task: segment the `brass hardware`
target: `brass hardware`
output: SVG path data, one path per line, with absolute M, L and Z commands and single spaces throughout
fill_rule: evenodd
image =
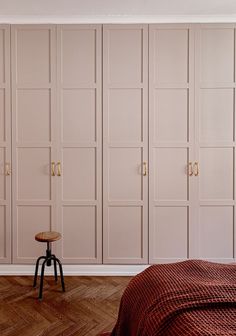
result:
M 193 169 L 192 162 L 189 162 L 188 165 L 188 175 L 191 176 L 193 175 Z
M 5 175 L 7 176 L 11 175 L 10 163 L 6 163 L 5 166 Z
M 147 176 L 147 162 L 143 162 L 143 176 Z
M 55 176 L 55 162 L 51 162 L 51 176 Z
M 193 169 L 195 177 L 196 176 L 200 175 L 199 174 L 199 163 L 198 162 L 194 162 Z
M 57 164 L 57 176 L 61 176 L 61 165 L 60 160 Z

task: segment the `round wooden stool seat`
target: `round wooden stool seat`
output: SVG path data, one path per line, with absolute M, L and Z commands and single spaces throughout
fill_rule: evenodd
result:
M 41 232 L 35 235 L 35 240 L 41 242 L 51 242 L 56 241 L 61 239 L 61 234 L 58 232 L 52 231 L 48 231 L 46 232 Z

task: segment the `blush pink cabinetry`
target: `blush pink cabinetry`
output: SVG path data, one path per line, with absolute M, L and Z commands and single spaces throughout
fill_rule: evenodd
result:
M 103 263 L 120 263 L 127 264 L 148 262 L 147 246 L 148 242 L 148 175 L 144 176 L 146 174 L 148 157 L 148 25 L 105 25 L 103 29 L 103 150 Z
M 195 256 L 194 245 L 194 183 L 194 179 L 188 175 L 188 163 L 194 160 L 194 32 L 189 25 L 162 25 L 151 25 L 149 33 L 149 161 L 149 263 L 168 262 L 184 259 Z
M 233 261 L 235 256 L 235 128 L 235 25 L 207 25 L 151 25 L 149 37 L 149 112 L 150 116 L 149 135 L 150 182 L 149 187 L 149 257 L 150 263 L 175 261 L 179 259 L 196 258 L 227 262 Z
M 66 25 L 57 27 L 57 53 L 58 59 L 57 76 L 57 106 L 59 134 L 58 143 L 58 159 L 61 163 L 61 177 L 57 178 L 58 187 L 57 200 L 58 226 L 63 235 L 61 246 L 61 258 L 63 262 L 74 263 L 102 263 L 102 257 L 102 166 L 102 125 L 101 102 L 101 75 L 102 61 L 101 26 L 91 25 Z
M 236 249 L 235 242 L 235 145 L 236 131 L 235 24 L 203 25 L 174 24 L 139 25 L 34 25 L 14 25 L 11 29 L 11 70 L 10 65 L 10 26 L 0 25 L 0 263 L 34 263 L 37 256 L 45 252 L 45 246 L 34 241 L 35 232 L 46 230 L 59 230 L 63 235 L 63 240 L 54 244 L 55 251 L 65 263 L 76 263 L 137 264 L 169 262 L 190 258 L 203 258 L 220 261 L 233 261 Z M 10 71 L 12 75 L 10 88 Z
M 56 177 L 51 176 L 51 162 L 56 161 L 57 130 L 58 120 L 56 113 L 56 28 L 48 25 L 20 25 L 12 27 L 11 45 L 12 57 L 12 153 L 13 217 L 13 262 L 18 263 L 34 262 L 36 257 L 45 253 L 45 246 L 36 242 L 34 236 L 36 232 L 57 229 L 56 212 Z
M 59 230 L 63 236 L 62 243 L 55 243 L 54 249 L 64 262 L 75 263 L 101 263 L 101 237 L 102 233 L 101 222 L 101 130 L 101 26 L 84 25 L 80 26 L 26 25 L 28 26 L 13 26 L 12 31 L 12 56 L 13 140 L 13 244 L 14 262 L 21 263 L 33 262 L 37 256 L 45 252 L 45 246 L 34 241 L 35 232 L 49 230 Z
M 10 27 L 6 25 L 0 25 L 0 263 L 9 263 L 11 260 L 11 178 L 10 174 L 11 166 L 11 122 L 10 99 Z
M 235 172 L 235 141 L 236 137 L 235 110 L 235 91 L 236 83 L 235 72 L 236 66 L 235 55 L 235 25 L 230 24 L 222 25 L 202 25 L 196 28 L 195 78 L 195 96 L 196 152 L 195 156 L 200 166 L 200 172 L 198 178 L 198 187 L 196 191 L 198 201 L 196 207 L 198 216 L 196 225 L 198 233 L 196 240 L 199 258 L 215 259 L 225 261 L 232 261 L 235 256 L 235 189 L 236 185 Z

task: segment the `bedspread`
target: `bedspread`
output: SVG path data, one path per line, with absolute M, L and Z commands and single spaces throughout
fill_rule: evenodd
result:
M 158 335 L 162 336 L 183 335 L 187 336 L 208 335 L 236 335 L 236 265 L 230 265 L 220 264 L 199 260 L 190 260 L 172 264 L 153 265 L 132 279 L 121 299 L 118 320 L 110 336 L 151 336 Z

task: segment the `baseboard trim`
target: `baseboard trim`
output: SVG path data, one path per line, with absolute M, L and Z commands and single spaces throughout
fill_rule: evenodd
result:
M 63 269 L 64 275 L 69 276 L 133 276 L 141 272 L 146 269 L 150 265 L 63 265 Z M 2 264 L 0 267 L 0 275 L 11 276 L 15 276 L 22 275 L 29 276 L 34 275 L 35 265 L 22 265 Z M 46 267 L 45 271 L 45 275 L 53 275 L 53 267 Z
M 69 276 L 133 276 L 143 271 L 151 265 L 148 265 L 93 265 L 72 265 L 64 264 L 63 269 L 64 275 Z M 0 276 L 18 276 L 22 275 L 29 276 L 34 275 L 35 265 L 17 264 L 0 264 Z M 231 258 L 217 259 L 210 258 L 205 260 L 218 263 L 235 263 L 235 259 Z M 172 263 L 184 261 L 184 259 L 159 259 L 157 263 L 159 264 L 166 263 Z M 45 275 L 53 275 L 53 267 L 45 267 Z M 203 260 L 205 258 L 198 258 Z

